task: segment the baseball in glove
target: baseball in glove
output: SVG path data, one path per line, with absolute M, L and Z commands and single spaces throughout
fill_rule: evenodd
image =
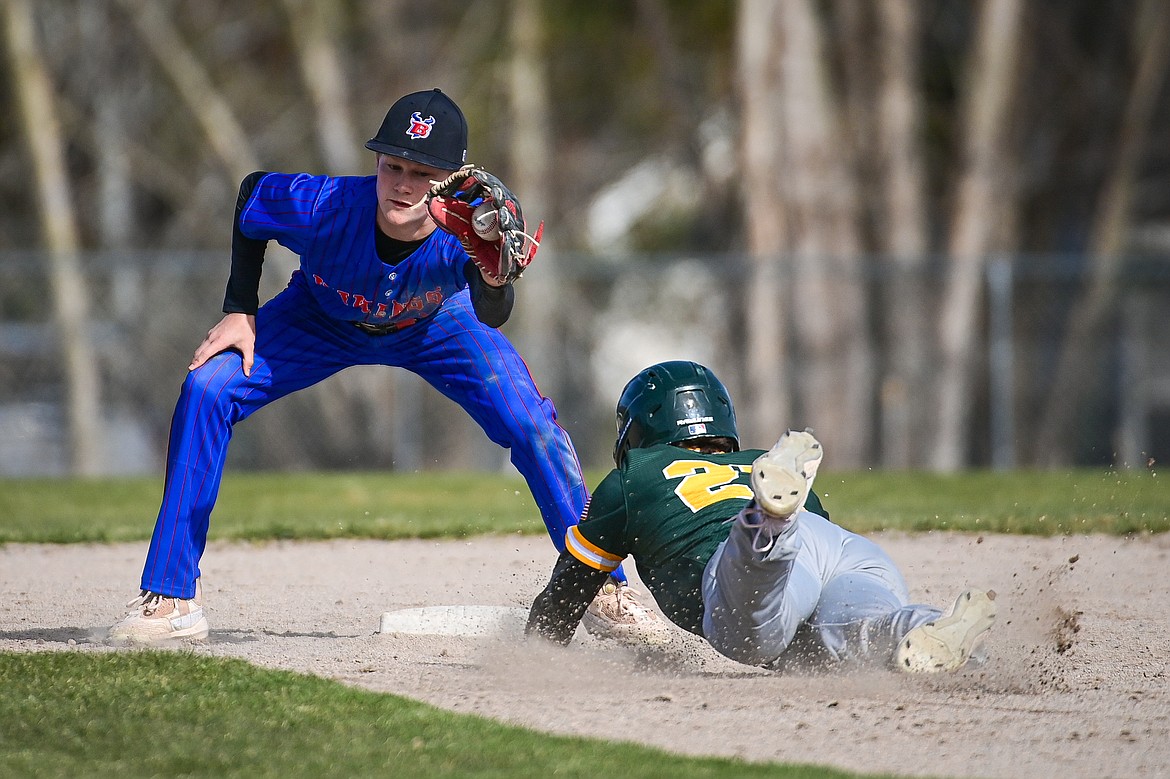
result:
M 498 285 L 515 281 L 534 258 L 543 232 L 543 221 L 531 236 L 526 233 L 523 215 L 517 198 L 496 176 L 474 165 L 466 165 L 432 186 L 427 197 L 428 212 L 439 227 L 457 237 L 474 263 L 487 278 Z

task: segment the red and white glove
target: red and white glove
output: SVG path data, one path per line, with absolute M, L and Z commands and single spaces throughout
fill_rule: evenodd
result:
M 466 165 L 432 186 L 427 196 L 427 211 L 440 228 L 457 237 L 472 260 L 486 278 L 498 285 L 514 282 L 535 257 L 543 231 L 543 221 L 532 235 L 527 235 L 520 205 L 514 194 L 494 175 L 473 165 Z

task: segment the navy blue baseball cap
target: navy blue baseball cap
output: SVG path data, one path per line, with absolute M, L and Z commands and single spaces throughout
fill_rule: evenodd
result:
M 467 154 L 468 132 L 466 120 L 462 112 L 452 99 L 437 89 L 412 93 L 399 99 L 388 111 L 377 134 L 365 144 L 367 149 L 445 170 L 456 170 L 465 163 Z

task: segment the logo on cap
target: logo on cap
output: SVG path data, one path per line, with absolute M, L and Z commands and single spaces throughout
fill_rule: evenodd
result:
M 433 116 L 429 116 L 424 120 L 418 111 L 412 113 L 406 134 L 412 139 L 427 138 L 430 134 L 434 124 L 435 120 Z

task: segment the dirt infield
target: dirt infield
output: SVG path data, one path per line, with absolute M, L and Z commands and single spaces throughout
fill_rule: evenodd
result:
M 500 638 L 402 637 L 377 634 L 380 614 L 393 609 L 445 604 L 526 606 L 547 578 L 555 555 L 546 538 L 516 537 L 447 541 L 212 544 L 203 559 L 203 586 L 213 632 L 195 652 L 243 658 L 258 665 L 313 673 L 372 690 L 398 693 L 443 707 L 549 731 L 640 742 L 680 753 L 823 764 L 851 770 L 918 776 L 1034 778 L 1170 777 L 1170 536 L 1119 538 L 1092 536 L 1046 539 L 933 533 L 874 536 L 903 568 L 915 599 L 945 606 L 965 584 L 993 588 L 999 593 L 1000 620 L 990 637 L 985 665 L 941 678 L 908 677 L 892 673 L 777 675 L 734 664 L 685 635 L 666 653 L 640 654 L 581 636 L 568 650 Z M 134 594 L 146 545 L 10 545 L 0 548 L 0 651 L 114 651 L 100 643 L 105 630 Z

